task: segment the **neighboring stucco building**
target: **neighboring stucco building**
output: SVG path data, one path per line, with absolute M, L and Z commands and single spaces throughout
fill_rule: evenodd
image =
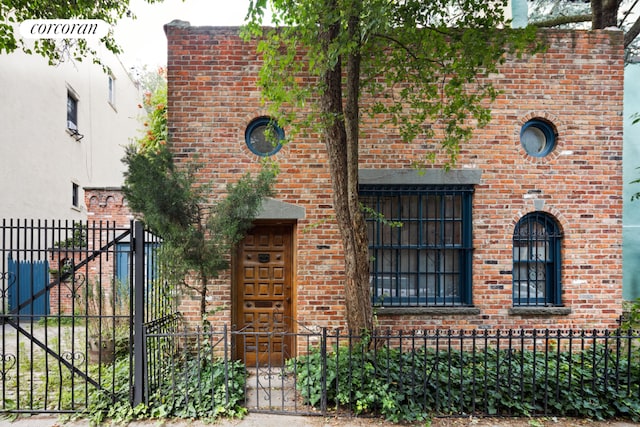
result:
M 116 56 L 104 49 L 98 49 L 99 56 L 112 72 L 106 73 L 89 59 L 79 62 L 64 62 L 57 66 L 49 66 L 46 59 L 38 55 L 27 55 L 20 51 L 0 55 L 0 114 L 2 118 L 0 129 L 0 199 L 0 218 L 64 219 L 75 220 L 87 219 L 87 211 L 84 202 L 83 188 L 89 186 L 120 186 L 123 181 L 124 166 L 121 161 L 126 144 L 139 135 L 140 126 L 138 105 L 140 98 L 138 88 Z
M 547 52 L 508 61 L 492 79 L 501 93 L 493 106 L 493 120 L 486 128 L 477 130 L 471 142 L 462 147 L 456 167 L 447 173 L 438 162 L 420 174 L 411 167 L 413 161 L 422 159 L 433 146 L 421 140 L 405 145 L 395 130 L 364 124 L 361 137 L 360 180 L 362 201 L 405 225 L 396 231 L 369 220 L 373 296 L 378 325 L 383 328 L 608 328 L 617 326 L 622 302 L 622 133 L 623 53 L 621 31 L 556 31 L 545 32 L 549 45 Z M 259 168 L 260 153 L 273 155 L 281 167 L 276 197 L 266 203 L 255 228 L 232 256 L 233 269 L 214 284 L 211 305 L 219 310 L 210 320 L 249 330 L 301 330 L 315 326 L 344 327 L 343 258 L 332 203 L 330 177 L 323 142 L 310 128 L 301 131 L 277 152 L 260 137 L 267 124 L 256 79 L 261 62 L 254 46 L 238 38 L 238 28 L 196 27 L 176 20 L 165 27 L 168 39 L 168 113 L 170 140 L 179 161 L 195 156 L 206 164 L 199 177 L 221 191 L 242 174 Z
M 625 66 L 624 111 L 624 214 L 624 242 L 623 246 L 624 260 L 624 277 L 623 296 L 625 300 L 634 300 L 640 297 L 640 200 L 631 200 L 632 196 L 640 191 L 640 184 L 632 184 L 631 182 L 640 178 L 640 137 L 640 123 L 633 125 L 632 115 L 640 112 L 640 63 L 637 58 Z

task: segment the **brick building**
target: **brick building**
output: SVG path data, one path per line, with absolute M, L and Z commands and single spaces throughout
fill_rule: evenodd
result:
M 438 161 L 421 173 L 411 167 L 435 146 L 422 140 L 406 145 L 394 130 L 367 125 L 362 127 L 360 167 L 361 200 L 384 214 L 386 218 L 403 222 L 403 227 L 390 227 L 370 219 L 371 280 L 377 323 L 384 328 L 614 328 L 621 313 L 622 261 L 622 115 L 623 69 L 622 33 L 614 31 L 573 32 L 553 30 L 546 33 L 549 45 L 546 52 L 506 62 L 492 79 L 501 93 L 492 107 L 492 123 L 476 131 L 472 141 L 462 147 L 456 166 L 447 172 Z M 168 40 L 168 101 L 170 141 L 180 162 L 197 155 L 206 166 L 199 171 L 202 183 L 212 181 L 218 195 L 244 172 L 258 170 L 261 155 L 272 155 L 280 166 L 276 197 L 266 202 L 253 230 L 232 256 L 232 270 L 215 282 L 212 292 L 213 324 L 230 324 L 239 329 L 256 326 L 272 330 L 344 326 L 343 267 L 340 236 L 334 221 L 330 179 L 325 150 L 319 136 L 310 130 L 297 133 L 291 142 L 277 147 L 265 143 L 261 133 L 269 125 L 256 82 L 260 59 L 253 45 L 239 39 L 238 28 L 196 27 L 176 20 L 165 27 Z

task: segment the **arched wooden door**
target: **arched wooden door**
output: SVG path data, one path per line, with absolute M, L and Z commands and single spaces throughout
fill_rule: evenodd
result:
M 244 361 L 247 366 L 267 365 L 282 366 L 285 360 L 293 356 L 292 315 L 293 225 L 260 225 L 253 228 L 239 245 L 235 265 L 235 278 L 234 317 L 235 329 L 240 332 L 236 335 L 235 346 L 235 357 Z

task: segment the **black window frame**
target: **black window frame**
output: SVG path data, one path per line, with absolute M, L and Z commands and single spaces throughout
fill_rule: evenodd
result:
M 373 305 L 383 307 L 463 307 L 472 305 L 472 202 L 474 185 L 444 185 L 366 184 L 359 187 L 360 198 L 365 210 L 371 259 L 370 276 Z M 382 205 L 389 202 L 397 207 L 396 212 L 390 215 L 384 214 Z M 453 200 L 458 212 L 451 216 L 446 212 L 452 208 L 445 205 Z M 395 227 L 388 222 L 403 222 L 403 227 Z M 395 261 L 379 261 L 390 256 L 395 257 Z M 435 212 L 429 206 L 438 206 L 439 212 Z M 413 264 L 407 268 L 401 264 Z M 412 202 L 416 209 L 412 213 Z M 403 242 L 403 238 L 413 241 Z M 447 259 L 452 260 L 447 267 Z M 396 266 L 389 269 L 388 264 Z M 455 238 L 447 240 L 453 234 Z
M 520 135 L 520 141 L 523 148 L 528 155 L 535 157 L 545 157 L 555 150 L 557 142 L 557 134 L 553 125 L 549 122 L 538 118 L 527 121 L 521 128 Z M 525 136 L 530 129 L 535 129 L 539 131 L 541 135 L 543 135 L 545 142 L 544 146 L 538 151 L 531 150 L 531 147 L 527 145 L 524 141 Z
M 261 157 L 268 157 L 274 155 L 279 152 L 282 147 L 282 143 L 285 137 L 285 132 L 272 117 L 265 116 L 255 118 L 251 121 L 245 130 L 245 142 L 250 151 Z M 254 135 L 259 137 L 258 144 L 254 139 Z M 271 134 L 267 134 L 270 130 Z
M 561 251 L 563 234 L 555 217 L 545 212 L 537 211 L 524 215 L 518 222 L 514 228 L 512 248 L 513 267 L 512 274 L 512 298 L 514 307 L 557 306 L 562 306 L 561 297 L 562 288 L 561 279 L 561 268 L 562 264 Z M 523 296 L 522 285 L 527 287 Z
M 78 132 L 78 99 L 69 89 L 67 92 L 67 129 Z
M 75 208 L 79 208 L 80 200 L 80 186 L 76 183 L 72 183 L 72 206 Z
M 116 80 L 113 74 L 108 74 L 108 102 L 114 109 L 116 105 Z

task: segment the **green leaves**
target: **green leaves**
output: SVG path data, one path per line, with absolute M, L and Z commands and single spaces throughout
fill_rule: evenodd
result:
M 80 39 L 76 41 L 43 39 L 35 41 L 32 46 L 21 38 L 14 27 L 9 23 L 19 23 L 29 19 L 99 19 L 104 21 L 108 24 L 114 24 L 128 12 L 129 0 L 114 0 L 97 2 L 93 1 L 75 1 L 69 2 L 45 0 L 2 0 L 0 4 L 0 53 L 10 53 L 20 48 L 27 53 L 36 53 L 46 58 L 51 65 L 55 65 L 67 59 L 82 61 L 86 56 L 97 63 L 101 63 L 96 50 L 89 47 L 85 40 Z M 113 34 L 110 32 L 99 41 L 105 48 L 114 53 L 120 53 L 121 49 L 114 39 Z M 147 0 L 150 4 L 158 0 Z
M 528 416 L 543 413 L 601 419 L 622 416 L 640 420 L 640 370 L 628 367 L 631 360 L 600 344 L 580 351 L 549 351 L 477 349 L 472 352 L 443 347 L 439 349 L 418 346 L 405 352 L 389 347 L 369 349 L 367 342 L 356 345 L 336 347 L 326 357 L 327 378 L 326 383 L 328 405 L 348 406 L 357 414 L 365 413 L 379 415 L 395 422 L 424 420 L 433 414 L 443 415 L 482 412 L 493 415 Z M 294 367 L 298 377 L 298 388 L 308 404 L 316 406 L 320 401 L 322 390 L 321 375 L 322 358 L 319 351 L 314 351 L 289 362 L 290 369 Z
M 240 361 L 229 362 L 211 357 L 210 355 L 185 353 L 184 360 L 175 354 L 160 384 L 156 384 L 155 391 L 149 398 L 149 405 L 141 404 L 132 408 L 129 402 L 129 357 L 117 359 L 113 373 L 103 373 L 104 384 L 109 390 L 115 384 L 116 399 L 114 401 L 101 390 L 92 390 L 89 400 L 90 405 L 87 409 L 87 415 L 93 425 L 101 425 L 108 419 L 114 424 L 126 424 L 134 420 L 173 417 L 207 420 L 211 421 L 222 416 L 231 417 L 242 417 L 247 411 L 242 405 L 244 403 L 245 369 Z
M 154 416 L 161 413 L 165 417 L 171 417 L 212 420 L 221 416 L 234 417 L 242 416 L 247 411 L 242 406 L 244 399 L 245 374 L 244 367 L 241 362 L 237 361 L 225 364 L 224 360 L 194 357 L 183 361 L 174 361 L 175 364 L 163 379 L 163 383 L 157 388 L 157 392 L 150 397 L 149 410 Z
M 349 55 L 360 57 L 360 109 L 374 118 L 383 126 L 399 126 L 399 135 L 409 143 L 417 138 L 438 140 L 447 154 L 449 164 L 454 162 L 461 143 L 467 142 L 475 129 L 485 126 L 490 121 L 490 103 L 499 93 L 485 78 L 504 62 L 507 54 L 536 50 L 535 29 L 515 30 L 505 28 L 508 22 L 503 13 L 508 6 L 506 1 L 492 2 L 469 0 L 453 2 L 449 0 L 392 2 L 380 0 L 357 1 L 341 0 L 335 2 L 310 0 L 292 1 L 273 1 L 274 20 L 279 27 L 262 32 L 257 31 L 263 17 L 264 1 L 252 2 L 249 27 L 259 39 L 259 49 L 265 59 L 259 77 L 265 101 L 279 122 L 284 115 L 292 122 L 308 116 L 310 111 L 321 119 L 326 113 L 316 103 L 325 89 L 319 76 L 345 62 Z M 337 22 L 339 31 L 328 44 L 322 42 L 324 29 Z M 348 31 L 348 21 L 353 18 L 358 23 L 357 32 Z M 332 122 L 315 120 L 327 126 Z

